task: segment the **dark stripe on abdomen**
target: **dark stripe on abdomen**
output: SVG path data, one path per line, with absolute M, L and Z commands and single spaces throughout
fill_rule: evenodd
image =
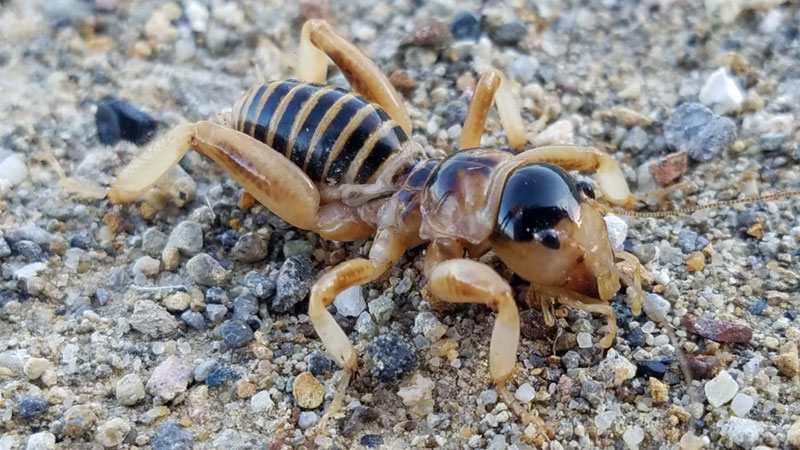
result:
M 264 104 L 263 108 L 258 112 L 258 118 L 255 124 L 255 132 L 252 134 L 255 139 L 264 142 L 267 135 L 269 124 L 277 108 L 281 101 L 291 89 L 295 87 L 298 83 L 293 81 L 284 81 L 279 84 L 272 92 Z M 258 100 L 254 98 L 254 103 Z
M 377 171 L 384 161 L 388 159 L 392 153 L 401 148 L 401 143 L 398 133 L 398 129 L 405 137 L 405 134 L 399 126 L 396 126 L 385 135 L 379 139 L 364 160 L 355 177 L 354 182 L 358 184 L 363 184 L 370 180 Z
M 338 90 L 332 90 L 322 95 L 315 106 L 308 112 L 307 117 L 298 119 L 303 121 L 294 143 L 290 158 L 293 163 L 299 167 L 303 168 L 309 149 L 310 142 L 322 119 L 325 114 L 335 102 L 346 93 Z
M 320 89 L 320 86 L 310 85 L 305 85 L 296 90 L 279 120 L 275 130 L 271 147 L 280 153 L 285 154 L 287 142 L 289 138 L 293 124 L 298 114 L 305 103 L 312 95 Z
M 330 122 L 328 127 L 323 132 L 319 139 L 315 148 L 311 150 L 313 152 L 306 171 L 307 175 L 314 181 L 320 181 L 322 177 L 324 168 L 332 151 L 338 139 L 343 138 L 341 135 L 346 126 L 353 120 L 355 115 L 361 108 L 366 107 L 367 103 L 362 99 L 353 97 L 345 103 Z M 343 146 L 342 152 L 348 151 Z
M 336 158 L 331 164 L 325 178 L 327 183 L 333 185 L 338 184 L 343 174 L 346 173 L 358 153 L 368 138 L 380 125 L 382 121 L 378 114 L 368 114 L 361 122 L 349 137 L 342 150 Z

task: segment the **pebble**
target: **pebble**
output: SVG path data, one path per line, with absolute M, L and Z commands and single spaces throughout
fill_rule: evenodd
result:
M 730 417 L 720 426 L 720 433 L 729 439 L 734 443 L 745 448 L 751 448 L 758 442 L 761 437 L 764 430 L 764 423 L 753 420 L 736 417 Z
M 157 366 L 153 371 L 146 385 L 147 392 L 166 401 L 170 401 L 180 394 L 186 391 L 189 382 L 192 374 L 190 369 L 182 360 L 175 356 L 170 356 Z
M 688 272 L 697 272 L 702 271 L 705 267 L 705 255 L 699 251 L 695 251 L 690 253 L 686 260 L 686 263 Z
M 304 359 L 307 365 L 308 371 L 315 375 L 323 375 L 332 370 L 333 368 L 333 360 L 319 350 L 314 350 Z
M 249 293 L 241 295 L 234 299 L 234 311 L 233 318 L 239 320 L 246 321 L 250 316 L 257 315 L 259 310 L 259 303 L 257 298 L 253 295 Z
M 412 377 L 401 384 L 397 394 L 402 398 L 404 405 L 410 407 L 413 412 L 420 416 L 426 415 L 432 412 L 434 404 L 433 397 L 433 392 L 435 385 L 433 381 L 423 376 L 419 373 L 415 373 Z
M 413 77 L 406 71 L 401 69 L 398 69 L 393 71 L 390 75 L 389 80 L 393 87 L 402 93 L 408 93 L 415 87 L 416 83 Z
M 726 343 L 749 343 L 753 336 L 753 330 L 749 327 L 731 322 L 719 320 L 702 318 L 691 314 L 685 314 L 682 319 L 684 325 L 687 331 L 717 342 Z
M 797 377 L 800 370 L 800 361 L 798 358 L 798 346 L 793 342 L 788 342 L 782 346 L 778 355 L 775 360 L 775 364 L 779 371 L 787 377 L 793 379 Z
M 204 33 L 208 30 L 209 12 L 206 6 L 202 3 L 196 0 L 192 0 L 187 3 L 184 11 L 187 17 L 189 23 L 189 27 L 195 32 L 200 33 Z
M 179 324 L 176 320 L 166 309 L 150 300 L 138 300 L 134 305 L 134 309 L 133 313 L 130 317 L 130 324 L 136 330 L 154 339 L 160 339 L 169 337 L 173 335 L 177 332 Z
M 562 119 L 555 122 L 550 125 L 537 135 L 529 142 L 532 147 L 538 147 L 552 145 L 572 145 L 574 142 L 574 128 L 571 122 L 565 119 Z
M 358 317 L 366 308 L 366 304 L 364 300 L 362 287 L 359 285 L 348 288 L 339 293 L 335 298 L 333 303 L 336 308 L 338 314 L 347 317 Z
M 216 260 L 206 253 L 200 253 L 190 259 L 186 264 L 186 269 L 188 274 L 193 277 L 196 282 L 201 285 L 210 286 L 222 284 L 228 278 L 228 271 L 223 268 Z
M 208 321 L 211 325 L 215 325 L 221 322 L 224 318 L 228 311 L 228 308 L 223 305 L 210 303 L 212 304 L 207 304 L 205 309 L 204 314 Z
M 21 183 L 27 178 L 28 172 L 25 162 L 20 156 L 15 153 L 11 154 L 0 161 L 0 178 L 8 181 L 13 187 Z
M 121 139 L 140 145 L 146 144 L 154 135 L 157 127 L 156 121 L 146 113 L 121 100 L 115 99 L 110 99 L 98 103 L 95 115 L 95 122 L 100 140 L 104 145 L 113 146 Z
M 142 251 L 153 258 L 159 257 L 166 246 L 168 241 L 168 236 L 157 228 L 148 228 L 142 236 Z
M 431 343 L 438 341 L 447 331 L 448 327 L 440 322 L 434 313 L 426 311 L 418 314 L 415 320 L 412 331 L 416 334 L 422 335 Z
M 648 382 L 650 393 L 653 403 L 657 405 L 666 403 L 668 399 L 668 389 L 666 384 L 658 380 L 657 378 L 651 377 Z
M 787 442 L 791 445 L 796 449 L 800 449 L 800 419 L 797 419 L 789 429 L 787 433 Z
M 0 258 L 4 258 L 10 255 L 11 255 L 11 249 L 6 239 L 0 236 Z
M 88 405 L 75 405 L 66 410 L 63 416 L 63 421 L 65 425 L 65 430 L 67 435 L 73 438 L 82 437 L 91 431 L 97 419 L 92 407 Z
M 206 328 L 206 324 L 205 319 L 203 313 L 198 312 L 190 310 L 186 310 L 180 315 L 180 319 L 185 323 L 191 327 L 195 329 L 201 330 Z
M 277 312 L 287 312 L 307 296 L 313 281 L 313 277 L 311 271 L 311 263 L 308 258 L 299 256 L 292 256 L 285 260 L 280 270 L 276 284 L 276 292 L 271 303 L 270 311 Z
M 173 247 L 166 247 L 162 252 L 161 256 L 162 266 L 165 271 L 171 271 L 175 270 L 178 266 L 180 262 L 180 254 L 179 250 Z
M 689 157 L 687 152 L 683 151 L 671 153 L 663 157 L 649 163 L 647 168 L 653 179 L 662 186 L 666 186 L 670 184 L 682 175 L 688 171 L 688 163 Z
M 718 114 L 728 114 L 734 112 L 741 106 L 744 101 L 744 94 L 736 81 L 728 72 L 727 68 L 719 68 L 710 75 L 701 89 L 698 97 L 701 103 L 711 108 Z
M 223 340 L 232 348 L 242 347 L 254 339 L 254 333 L 248 324 L 241 320 L 235 319 L 227 320 L 220 326 L 219 333 Z
M 233 372 L 229 369 L 223 367 L 219 367 L 210 373 L 205 380 L 205 384 L 210 387 L 214 387 L 222 385 L 226 380 L 233 376 Z
M 317 423 L 318 419 L 318 415 L 312 411 L 304 411 L 299 414 L 297 425 L 302 429 L 305 429 Z
M 680 249 L 685 253 L 689 253 L 695 250 L 695 247 L 698 236 L 698 233 L 694 231 L 686 229 L 682 229 L 678 235 L 678 239 L 677 244 Z
M 690 430 L 683 434 L 681 438 L 679 443 L 682 450 L 699 450 L 709 445 L 711 440 L 706 436 L 698 437 Z
M 231 251 L 231 256 L 233 259 L 247 263 L 253 263 L 263 260 L 268 255 L 269 249 L 269 242 L 259 234 L 255 233 L 247 233 L 240 236 Z
M 582 381 L 580 396 L 596 407 L 604 403 L 604 398 L 605 388 L 602 382 L 588 379 Z
M 777 151 L 781 149 L 783 145 L 789 137 L 788 133 L 782 132 L 774 132 L 772 133 L 765 133 L 759 137 L 759 147 L 764 151 L 768 152 L 772 152 Z
M 652 377 L 659 378 L 663 378 L 667 370 L 667 366 L 663 363 L 659 361 L 646 360 L 644 361 L 638 361 L 636 365 L 637 365 L 637 372 L 636 376 L 639 377 L 651 378 Z
M 667 314 L 671 308 L 670 302 L 666 299 L 658 294 L 652 293 L 645 293 L 646 298 L 643 302 L 642 308 L 648 318 L 655 322 L 659 322 L 665 319 Z
M 100 425 L 95 434 L 95 440 L 106 448 L 114 447 L 122 444 L 132 429 L 130 425 L 124 418 L 115 417 Z
M 25 397 L 17 404 L 16 411 L 20 417 L 26 420 L 34 419 L 45 413 L 49 407 L 48 401 L 44 399 L 36 397 Z
M 55 449 L 55 443 L 56 439 L 55 435 L 47 431 L 42 431 L 37 433 L 32 434 L 28 439 L 26 446 L 26 450 L 50 450 Z
M 529 403 L 534 399 L 535 395 L 535 390 L 529 383 L 525 383 L 520 385 L 515 392 L 515 398 L 523 403 Z
M 205 296 L 205 302 L 208 304 L 218 304 L 220 305 L 228 303 L 228 296 L 226 292 L 222 288 L 216 287 L 211 287 L 206 290 Z
M 638 448 L 639 444 L 643 441 L 644 437 L 644 431 L 640 426 L 635 426 L 627 429 L 623 434 L 623 441 L 627 444 L 629 448 L 633 449 Z
M 252 411 L 256 413 L 267 412 L 271 411 L 274 406 L 274 403 L 268 391 L 262 390 L 251 397 L 250 402 L 250 406 Z
M 733 399 L 740 387 L 727 371 L 723 370 L 715 377 L 707 382 L 706 383 L 704 389 L 706 397 L 711 405 L 716 408 L 721 406 Z
M 168 311 L 173 312 L 180 312 L 186 310 L 190 305 L 192 298 L 188 293 L 184 292 L 178 292 L 165 297 L 162 302 Z
M 44 257 L 44 252 L 39 244 L 32 241 L 26 240 L 21 240 L 14 243 L 13 246 L 14 250 L 28 262 L 33 262 L 42 260 Z
M 628 229 L 628 225 L 621 217 L 611 214 L 609 214 L 604 216 L 606 226 L 611 244 L 614 249 L 622 249 L 623 244 L 627 236 Z
M 608 410 L 598 414 L 595 418 L 594 421 L 595 424 L 600 431 L 604 431 L 610 428 L 616 418 L 618 414 L 617 411 L 612 410 Z
M 605 358 L 598 366 L 598 375 L 603 382 L 610 386 L 619 386 L 626 380 L 635 377 L 637 369 L 635 365 L 631 363 L 628 359 L 618 353 L 613 349 L 609 349 Z
M 496 32 L 494 32 L 492 37 L 494 42 L 499 45 L 515 46 L 526 37 L 528 31 L 526 25 L 522 22 L 518 20 L 515 20 L 504 24 L 499 27 Z
M 664 125 L 664 135 L 666 142 L 669 147 L 678 151 L 686 151 L 693 160 L 703 162 L 710 161 L 716 157 L 724 150 L 731 147 L 736 138 L 736 125 L 731 119 L 717 115 L 703 105 L 696 103 L 684 103 L 679 106 L 666 121 Z
M 445 23 L 435 19 L 426 19 L 418 22 L 411 31 L 400 43 L 400 47 L 425 47 L 437 50 L 447 47 L 454 40 L 450 28 Z
M 395 308 L 395 304 L 392 299 L 385 295 L 382 295 L 369 302 L 368 308 L 370 313 L 378 324 L 385 324 L 390 320 Z
M 144 385 L 139 375 L 131 373 L 124 376 L 124 377 L 117 381 L 115 393 L 117 401 L 122 405 L 127 406 L 134 405 L 145 398 L 145 390 Z
M 592 334 L 585 332 L 581 332 L 577 334 L 577 339 L 578 347 L 583 349 L 584 348 L 591 348 L 593 344 L 592 341 Z
M 650 137 L 647 132 L 641 126 L 635 126 L 626 132 L 624 137 L 620 145 L 620 149 L 629 153 L 636 154 L 644 150 L 647 145 L 650 141 Z
M 305 240 L 291 240 L 286 242 L 283 246 L 283 251 L 284 257 L 289 258 L 293 257 L 300 256 L 310 257 L 313 253 L 315 246 L 309 242 Z
M 482 26 L 479 18 L 474 14 L 470 12 L 462 12 L 456 16 L 450 26 L 453 37 L 457 40 L 477 40 L 480 36 L 482 32 Z
M 201 225 L 196 222 L 187 220 L 180 223 L 174 228 L 167 241 L 166 247 L 177 248 L 181 254 L 188 256 L 193 256 L 199 253 L 203 248 L 203 235 Z
M 190 450 L 193 448 L 194 440 L 191 434 L 185 430 L 177 421 L 168 421 L 159 427 L 151 443 L 153 450 Z
M 313 374 L 309 372 L 304 372 L 295 377 L 292 389 L 292 393 L 298 406 L 304 409 L 314 409 L 320 406 L 324 400 L 325 388 Z
M 215 359 L 211 358 L 204 361 L 196 366 L 193 372 L 193 376 L 195 381 L 200 382 L 204 382 L 209 375 L 215 370 L 219 367 L 219 361 Z
M 23 372 L 29 380 L 35 380 L 39 378 L 50 366 L 50 362 L 46 359 L 42 358 L 31 358 L 26 361 L 23 367 Z
M 358 317 L 354 326 L 354 328 L 360 335 L 365 336 L 374 336 L 377 332 L 377 328 L 371 316 L 368 312 L 364 311 Z
M 736 416 L 740 417 L 744 417 L 747 415 L 754 405 L 754 400 L 752 396 L 745 394 L 741 393 L 737 393 L 733 399 L 731 403 L 731 409 Z
M 579 368 L 580 364 L 580 360 L 581 360 L 580 356 L 577 352 L 570 350 L 563 355 L 561 359 L 561 363 L 563 367 L 567 370 Z
M 417 368 L 418 364 L 418 359 L 414 345 L 400 334 L 396 332 L 391 332 L 377 336 L 369 345 L 368 352 L 373 361 L 373 366 L 371 372 L 372 376 L 380 381 L 387 382 L 398 381 Z

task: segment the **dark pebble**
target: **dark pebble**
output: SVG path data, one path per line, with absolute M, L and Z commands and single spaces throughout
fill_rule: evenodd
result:
M 446 123 L 459 124 L 463 123 L 467 113 L 468 105 L 466 101 L 460 100 L 454 100 L 446 103 L 442 116 Z
M 390 332 L 375 338 L 368 348 L 368 352 L 373 361 L 372 376 L 377 379 L 384 382 L 398 381 L 417 368 L 418 360 L 415 347 L 412 343 L 397 332 Z
M 258 314 L 259 306 L 258 299 L 253 295 L 249 293 L 241 295 L 234 299 L 234 319 L 245 320 L 250 316 Z
M 689 359 L 689 369 L 692 375 L 696 379 L 710 379 L 716 376 L 720 370 L 720 364 L 716 357 L 709 356 L 699 356 Z
M 612 307 L 615 313 L 616 317 L 617 326 L 622 329 L 627 328 L 631 318 L 632 318 L 632 311 L 630 306 L 622 301 L 616 301 L 612 303 Z
M 367 448 L 377 448 L 383 444 L 383 440 L 382 436 L 375 434 L 366 434 L 360 439 L 360 443 Z
M 26 240 L 19 240 L 13 244 L 14 250 L 27 261 L 32 262 L 43 260 L 44 252 L 39 245 L 32 241 Z
M 215 304 L 226 304 L 229 300 L 226 292 L 222 288 L 216 287 L 211 287 L 206 290 L 205 296 L 205 302 Z
M 218 242 L 225 248 L 228 249 L 232 247 L 236 244 L 239 239 L 239 234 L 235 230 L 229 229 L 219 234 L 217 237 Z
M 751 303 L 748 309 L 751 314 L 760 316 L 764 314 L 764 313 L 768 307 L 768 301 L 764 298 L 755 298 Z
M 198 329 L 205 329 L 206 327 L 205 319 L 202 313 L 189 309 L 183 312 L 180 317 L 185 323 L 193 328 Z
M 120 270 L 116 270 L 110 274 L 108 280 L 107 284 L 108 288 L 115 292 L 121 292 L 125 288 L 126 288 L 129 282 L 129 277 L 125 270 L 121 269 Z
M 77 235 L 73 236 L 70 242 L 70 246 L 74 248 L 78 248 L 88 250 L 91 244 L 91 239 L 88 235 L 82 234 Z
M 254 331 L 256 331 L 260 329 L 262 325 L 262 321 L 261 320 L 258 316 L 252 315 L 244 319 L 246 324 Z
M 561 359 L 561 363 L 564 368 L 568 370 L 578 368 L 580 365 L 581 360 L 580 356 L 577 352 L 570 350 L 563 355 Z
M 0 289 L 0 310 L 8 303 L 12 301 L 19 301 L 18 295 L 13 291 L 9 289 Z
M 757 220 L 756 212 L 753 208 L 748 208 L 741 211 L 737 214 L 737 225 L 745 227 L 749 227 L 755 224 Z
M 232 258 L 243 262 L 250 263 L 260 261 L 267 257 L 269 252 L 269 243 L 265 238 L 258 234 L 254 233 L 247 233 L 238 238 L 231 252 Z
M 695 250 L 696 246 L 696 242 L 698 238 L 698 234 L 694 231 L 686 229 L 682 229 L 678 235 L 678 240 L 677 244 L 680 249 L 685 253 L 690 253 Z
M 307 257 L 299 256 L 292 256 L 284 261 L 279 273 L 276 284 L 276 292 L 271 302 L 270 311 L 277 312 L 286 312 L 300 302 L 307 296 L 313 281 L 313 276 L 311 272 L 311 262 Z
M 518 44 L 527 34 L 527 28 L 525 24 L 520 21 L 517 20 L 501 25 L 498 30 L 493 34 L 493 41 L 499 45 L 504 45 L 513 46 Z
M 193 447 L 193 438 L 177 421 L 168 421 L 161 426 L 156 433 L 151 443 L 153 450 L 191 450 Z
M 95 120 L 100 140 L 104 145 L 115 145 L 121 138 L 139 145 L 147 143 L 155 133 L 157 123 L 146 113 L 137 109 L 128 103 L 120 100 L 112 99 L 99 103 L 95 116 Z
M 475 14 L 468 12 L 462 12 L 455 17 L 450 27 L 453 37 L 457 40 L 478 40 L 482 31 L 480 20 Z
M 253 270 L 246 273 L 242 280 L 241 284 L 247 288 L 257 299 L 265 299 L 273 295 L 275 291 L 275 282 L 265 276 L 257 271 Z
M 628 343 L 631 348 L 641 347 L 645 347 L 645 337 L 641 327 L 637 327 L 629 332 L 626 338 Z
M 544 340 L 551 336 L 554 328 L 547 327 L 544 321 L 543 314 L 537 309 L 531 309 L 525 310 L 520 313 L 521 333 L 527 338 L 534 340 Z
M 696 334 L 708 339 L 723 343 L 748 343 L 752 338 L 753 334 L 753 330 L 747 326 L 731 322 L 704 318 L 689 314 L 683 315 L 683 324 L 689 332 Z
M 665 364 L 659 361 L 647 360 L 649 361 L 641 361 L 637 362 L 637 377 L 643 377 L 647 378 L 652 377 L 659 378 L 663 378 L 667 370 L 667 368 Z
M 223 323 L 220 328 L 220 335 L 225 342 L 232 348 L 236 348 L 244 346 L 254 338 L 254 332 L 244 321 L 233 319 Z
M 315 375 L 322 375 L 332 370 L 334 361 L 319 350 L 315 350 L 305 358 L 308 371 Z
M 33 419 L 45 413 L 49 407 L 49 403 L 44 399 L 36 397 L 26 397 L 21 400 L 17 406 L 17 414 L 24 419 L 29 420 Z
M 229 368 L 219 367 L 214 370 L 206 377 L 205 382 L 206 386 L 213 387 L 218 386 L 222 384 L 229 378 L 234 374 Z
M 223 320 L 228 311 L 227 307 L 223 305 L 210 303 L 212 304 L 207 304 L 204 313 L 205 316 L 211 324 L 217 324 Z
M 664 137 L 669 148 L 678 151 L 686 151 L 693 160 L 703 162 L 710 161 L 716 157 L 724 150 L 730 147 L 736 139 L 736 125 L 731 119 L 718 115 L 699 103 L 684 103 L 679 106 L 666 121 L 664 125 Z
M 364 424 L 377 420 L 380 415 L 378 410 L 375 408 L 363 406 L 356 406 L 354 409 L 352 414 L 345 424 L 342 431 L 342 436 L 346 438 L 351 438 L 354 436 L 363 428 Z

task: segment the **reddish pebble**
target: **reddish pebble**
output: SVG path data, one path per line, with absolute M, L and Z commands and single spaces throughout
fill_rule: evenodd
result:
M 439 49 L 447 47 L 454 39 L 452 33 L 448 24 L 434 19 L 426 20 L 420 23 L 413 29 L 409 35 L 404 38 L 400 44 L 401 47 L 411 46 L 428 47 L 435 49 Z
M 409 75 L 407 71 L 399 69 L 394 71 L 390 74 L 389 80 L 393 87 L 403 94 L 409 91 L 414 88 L 415 84 L 415 80 Z
M 535 340 L 544 340 L 551 336 L 552 328 L 546 326 L 543 315 L 539 310 L 533 309 L 528 309 L 520 313 L 521 333 L 527 338 Z
M 653 177 L 660 185 L 665 186 L 674 181 L 688 170 L 688 154 L 686 151 L 672 153 L 654 162 L 648 169 Z
M 717 358 L 712 356 L 700 356 L 689 359 L 689 369 L 695 379 L 710 379 L 716 376 L 720 370 L 720 364 Z
M 714 341 L 724 343 L 748 343 L 752 338 L 753 334 L 753 330 L 749 327 L 731 322 L 702 318 L 691 314 L 687 314 L 682 317 L 684 325 L 688 331 Z

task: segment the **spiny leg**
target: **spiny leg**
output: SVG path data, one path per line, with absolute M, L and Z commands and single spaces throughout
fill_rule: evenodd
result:
M 634 276 L 633 281 L 635 286 L 633 286 L 636 291 L 636 295 L 631 306 L 633 316 L 637 316 L 641 313 L 643 297 L 643 293 L 641 289 L 641 274 L 642 266 L 638 258 L 634 255 L 628 252 L 621 250 L 615 250 L 614 253 L 616 257 L 622 259 L 622 260 L 634 265 Z
M 143 194 L 165 173 L 176 164 L 190 148 L 213 159 L 220 166 L 248 192 L 271 211 L 293 226 L 308 230 L 314 230 L 320 201 L 319 192 L 311 181 L 297 166 L 265 144 L 235 130 L 208 122 L 200 122 L 178 126 L 147 147 L 126 167 L 119 172 L 108 196 L 114 203 L 124 203 L 134 201 Z
M 492 69 L 482 74 L 476 88 L 469 106 L 462 131 L 460 149 L 472 148 L 480 146 L 480 140 L 483 133 L 488 112 L 493 100 L 496 104 L 501 123 L 512 148 L 517 149 L 521 148 L 527 141 L 519 107 L 515 100 L 507 82 L 498 70 Z
M 317 426 L 317 431 L 325 431 L 327 424 L 327 420 L 340 409 L 351 374 L 357 369 L 357 358 L 355 350 L 344 332 L 326 309 L 340 292 L 350 287 L 374 281 L 395 264 L 399 260 L 406 248 L 405 239 L 392 228 L 378 230 L 369 255 L 369 259 L 360 258 L 341 263 L 325 274 L 314 284 L 311 290 L 308 314 L 329 355 L 344 369 L 344 376 L 337 387 L 334 399 Z
M 586 296 L 563 288 L 557 287 L 536 285 L 532 284 L 530 289 L 535 289 L 537 292 L 546 294 L 556 298 L 558 302 L 574 309 L 586 311 L 592 313 L 601 314 L 607 316 L 607 324 L 608 332 L 599 342 L 600 348 L 607 348 L 611 346 L 617 331 L 616 316 L 612 307 L 602 300 Z
M 381 106 L 392 119 L 400 125 L 407 134 L 411 134 L 411 122 L 400 95 L 373 61 L 353 44 L 336 32 L 332 26 L 322 19 L 311 19 L 305 23 L 302 30 L 300 46 L 300 57 L 297 67 L 297 77 L 305 82 L 322 83 L 326 80 L 327 66 L 326 54 L 337 65 L 356 93 Z
M 528 150 L 515 156 L 515 160 L 525 163 L 532 162 L 548 162 L 559 166 L 566 170 L 575 170 L 596 172 L 596 180 L 601 191 L 606 199 L 613 204 L 632 208 L 638 199 L 631 194 L 620 167 L 612 157 L 606 153 L 592 147 L 568 146 L 546 146 Z

